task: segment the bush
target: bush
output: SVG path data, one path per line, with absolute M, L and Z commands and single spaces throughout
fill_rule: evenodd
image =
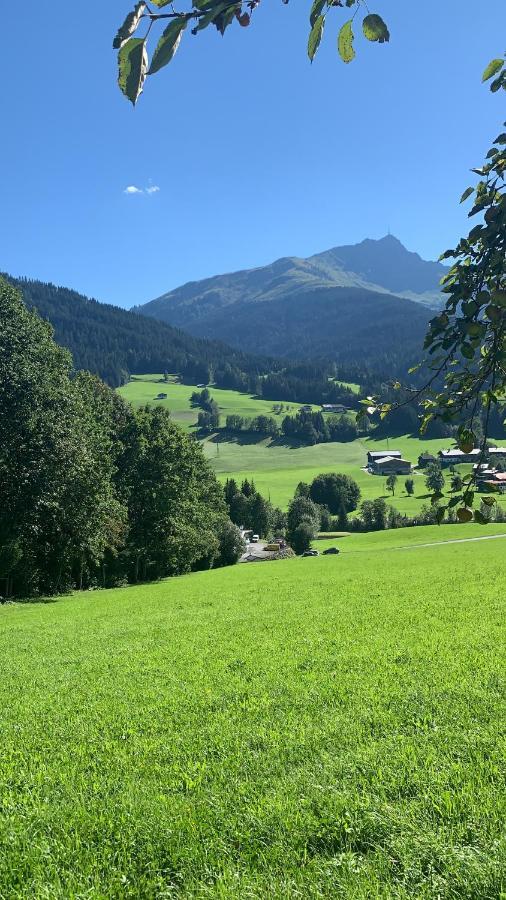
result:
M 295 528 L 291 535 L 291 545 L 296 554 L 300 555 L 311 547 L 311 543 L 315 536 L 314 530 L 311 523 L 306 521 L 303 521 Z

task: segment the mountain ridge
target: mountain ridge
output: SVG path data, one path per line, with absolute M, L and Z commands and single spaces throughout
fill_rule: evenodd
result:
M 242 350 L 285 358 L 325 356 L 341 362 L 360 357 L 365 351 L 387 360 L 404 341 L 410 362 L 421 347 L 431 310 L 440 305 L 439 281 L 446 268 L 439 263 L 425 261 L 417 253 L 409 252 L 393 234 L 378 240 L 366 239 L 358 244 L 332 248 L 307 258 L 283 257 L 265 266 L 225 274 L 187 283 L 141 306 L 134 307 L 134 311 L 184 329 L 195 336 L 222 340 Z M 383 347 L 376 347 L 378 333 L 382 335 Z
M 288 290 L 292 295 L 310 287 L 358 287 L 378 293 L 387 293 L 416 301 L 433 308 L 440 306 L 439 280 L 447 270 L 441 263 L 422 260 L 418 253 L 408 251 L 396 237 L 388 235 L 378 240 L 367 238 L 358 244 L 335 247 L 306 258 L 291 256 L 282 257 L 266 265 L 212 276 L 187 282 L 146 303 L 133 307 L 133 310 L 190 330 L 192 321 L 206 317 L 210 311 L 239 302 L 265 302 L 285 296 Z

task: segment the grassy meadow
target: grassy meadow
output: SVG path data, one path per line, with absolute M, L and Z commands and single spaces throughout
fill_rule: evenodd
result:
M 501 900 L 506 889 L 506 793 L 504 759 L 506 732 L 506 632 L 504 568 L 506 538 L 385 552 L 395 545 L 489 535 L 501 529 L 454 526 L 352 536 L 338 541 L 342 555 L 235 567 L 142 586 L 73 595 L 50 603 L 0 606 L 0 897 L 5 898 L 268 898 L 421 898 Z
M 190 406 L 190 395 L 197 390 L 195 385 L 181 384 L 172 380 L 165 384 L 160 374 L 133 376 L 130 382 L 119 389 L 119 393 L 136 407 L 147 404 L 160 405 L 169 409 L 173 419 L 188 430 L 196 424 L 199 408 Z M 274 416 L 272 408 L 275 402 L 235 391 L 209 387 L 211 394 L 218 404 L 224 424 L 227 415 L 236 414 L 248 419 L 260 415 Z M 301 404 L 284 404 L 284 412 L 275 418 L 281 422 L 284 415 L 288 413 L 296 413 Z M 156 400 L 158 393 L 167 393 L 167 399 Z M 321 408 L 314 405 L 315 410 Z
M 409 515 L 415 514 L 428 499 L 423 473 L 415 474 L 415 494 L 411 497 L 405 493 L 403 477 L 399 479 L 395 497 L 386 492 L 385 478 L 370 475 L 363 469 L 368 449 L 399 449 L 405 457 L 416 463 L 421 451 L 436 452 L 452 443 L 447 439 L 423 440 L 408 435 L 379 441 L 372 438 L 362 439 L 347 443 L 335 442 L 313 446 L 301 446 L 278 439 L 262 438 L 246 434 L 229 439 L 220 434 L 209 436 L 203 440 L 204 451 L 221 481 L 231 476 L 239 481 L 245 478 L 253 478 L 259 490 L 276 505 L 286 508 L 298 483 L 302 481 L 310 482 L 318 473 L 336 471 L 351 475 L 359 483 L 363 500 L 384 497 L 402 512 Z M 190 407 L 190 397 L 196 387 L 171 381 L 167 384 L 160 382 L 161 374 L 134 376 L 128 384 L 119 389 L 121 395 L 135 406 L 148 403 L 166 405 L 174 420 L 187 429 L 193 429 L 199 411 Z M 262 414 L 272 415 L 273 401 L 268 401 L 235 391 L 216 389 L 212 387 L 211 392 L 219 405 L 222 416 L 235 413 L 249 418 Z M 286 412 L 295 413 L 301 404 L 284 404 L 284 412 L 277 417 L 281 421 Z M 154 400 L 159 392 L 167 393 L 167 400 Z

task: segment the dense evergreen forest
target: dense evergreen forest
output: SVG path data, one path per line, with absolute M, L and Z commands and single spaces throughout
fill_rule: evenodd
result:
M 21 291 L 27 307 L 36 309 L 40 316 L 53 324 L 56 342 L 70 350 L 77 370 L 87 370 L 97 375 L 112 387 L 116 387 L 128 380 L 129 375 L 163 371 L 176 372 L 192 383 L 213 380 L 220 371 L 238 373 L 254 379 L 268 367 L 267 362 L 228 347 L 218 342 L 195 338 L 172 327 L 111 305 L 100 303 L 69 289 L 38 281 L 3 276 Z
M 71 354 L 54 343 L 51 326 L 25 307 L 19 291 L 0 278 L 0 562 L 0 591 L 3 596 L 50 595 L 71 589 L 143 581 L 237 561 L 243 545 L 239 533 L 229 520 L 221 489 L 198 444 L 171 422 L 168 412 L 162 408 L 133 410 L 117 393 L 88 372 L 73 373 Z
M 353 362 L 341 368 L 326 360 L 299 363 L 276 360 L 244 353 L 219 342 L 196 338 L 166 324 L 132 312 L 88 298 L 73 290 L 34 280 L 3 277 L 20 290 L 27 308 L 34 309 L 53 326 L 56 342 L 71 351 L 75 369 L 91 371 L 112 387 L 117 387 L 127 381 L 130 375 L 166 371 L 179 374 L 184 381 L 196 384 L 214 382 L 217 386 L 257 394 L 267 399 L 300 402 L 341 402 L 352 406 L 356 397 L 336 382 L 329 382 L 329 377 L 358 382 L 368 371 Z

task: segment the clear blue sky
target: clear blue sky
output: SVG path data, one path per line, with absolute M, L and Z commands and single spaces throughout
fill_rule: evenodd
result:
M 347 67 L 337 58 L 336 32 L 349 11 L 336 9 L 329 17 L 322 47 L 312 67 L 306 57 L 308 0 L 262 0 L 249 30 L 234 24 L 222 38 L 213 28 L 195 37 L 187 33 L 172 64 L 150 79 L 135 111 L 117 89 L 112 37 L 134 0 L 81 0 L 54 7 L 30 0 L 22 5 L 13 2 L 2 11 L 4 80 L 0 172 L 0 269 L 66 285 L 104 301 L 126 306 L 146 301 L 186 281 L 267 262 L 284 255 L 306 256 L 336 245 L 384 235 L 388 228 L 410 248 L 432 259 L 459 237 L 468 220 L 457 199 L 473 178 L 467 170 L 480 163 L 504 116 L 504 96 L 490 94 L 480 83 L 483 67 L 504 48 L 506 2 L 498 0 L 482 4 L 453 0 L 378 0 L 370 9 L 382 13 L 391 30 L 391 43 L 379 46 L 357 38 L 357 59 Z M 124 194 L 128 185 L 160 187 L 151 193 Z

